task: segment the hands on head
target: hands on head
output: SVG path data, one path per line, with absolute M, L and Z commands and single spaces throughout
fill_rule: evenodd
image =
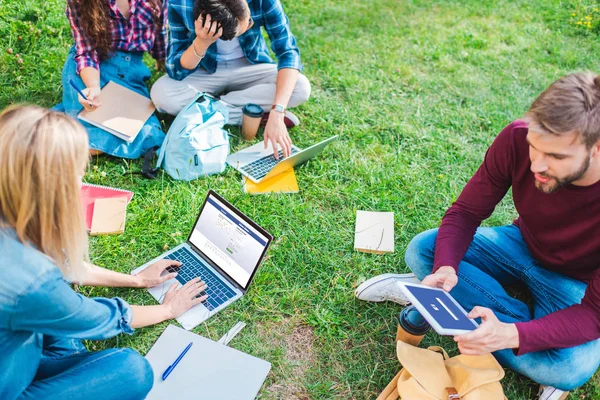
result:
M 198 40 L 199 48 L 195 50 L 201 50 L 200 54 L 203 54 L 209 46 L 222 36 L 223 32 L 223 28 L 219 22 L 212 20 L 210 14 L 200 14 L 198 18 L 195 21 L 195 28 L 196 38 L 194 41 L 194 46 Z

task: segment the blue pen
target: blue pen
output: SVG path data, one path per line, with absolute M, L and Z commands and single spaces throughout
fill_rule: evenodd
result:
M 164 372 L 162 375 L 162 380 L 165 380 L 169 375 L 192 346 L 193 342 L 190 342 L 187 346 L 174 362 L 174 363 L 169 366 Z
M 83 99 L 87 101 L 88 100 L 82 91 L 80 90 L 72 79 L 70 79 L 69 83 L 83 98 Z

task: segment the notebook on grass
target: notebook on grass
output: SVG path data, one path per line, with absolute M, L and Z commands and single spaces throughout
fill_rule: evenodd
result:
M 394 252 L 394 212 L 374 212 L 357 210 L 354 247 L 357 251 L 370 253 L 381 254 Z
M 88 231 L 91 229 L 93 216 L 94 206 L 96 199 L 116 198 L 125 197 L 128 203 L 130 202 L 134 194 L 133 192 L 126 190 L 103 186 L 83 183 L 80 192 L 80 196 L 86 222 L 86 227 Z
M 99 100 L 102 105 L 96 110 L 89 112 L 85 110 L 79 113 L 78 118 L 95 126 L 105 130 L 110 133 L 129 143 L 133 141 L 147 120 L 156 109 L 150 99 L 123 86 L 111 81 L 109 81 L 102 89 Z
M 252 194 L 281 193 L 298 193 L 299 191 L 298 183 L 295 174 L 294 169 L 293 168 L 266 180 L 262 180 L 259 184 L 254 182 L 243 176 L 244 192 Z
M 124 232 L 126 215 L 126 210 L 128 202 L 126 197 L 96 199 L 94 203 L 94 209 L 90 234 L 92 236 L 114 234 L 119 234 Z
M 251 400 L 255 399 L 271 368 L 271 363 L 247 354 L 180 328 L 174 325 L 169 325 L 146 355 L 154 373 L 154 384 L 151 391 L 147 396 L 147 400 L 162 400 L 166 399 L 189 400 L 215 399 L 222 400 Z M 161 375 L 177 358 L 182 351 L 192 341 L 193 345 L 164 381 Z

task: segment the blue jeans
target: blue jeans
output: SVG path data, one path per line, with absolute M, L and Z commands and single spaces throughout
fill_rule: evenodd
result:
M 503 227 L 479 228 L 466 254 L 459 266 L 458 275 L 458 283 L 450 294 L 468 311 L 477 305 L 492 309 L 498 318 L 505 323 L 526 322 L 581 302 L 587 285 L 582 282 L 548 270 L 542 267 L 532 258 L 522 237 L 519 228 L 513 225 Z M 563 390 L 571 390 L 582 385 L 592 377 L 600 365 L 600 339 L 571 348 L 547 350 L 516 356 L 511 349 L 499 350 L 493 354 L 502 365 L 524 375 L 541 384 L 551 386 Z M 435 245 L 438 230 L 434 229 L 422 233 L 415 237 L 409 245 L 405 256 L 406 262 L 417 278 L 422 279 L 431 273 L 434 261 Z M 532 294 L 534 304 L 532 310 L 523 302 L 508 295 L 503 286 L 514 284 L 525 285 Z
M 165 136 L 160 123 L 156 115 L 151 115 L 133 142 L 129 143 L 100 128 L 94 126 L 84 121 L 78 120 L 87 130 L 91 149 L 99 150 L 110 155 L 123 158 L 135 159 L 145 154 L 148 149 L 162 144 Z M 114 54 L 100 63 L 100 84 L 102 88 L 109 80 L 126 87 L 148 98 L 150 98 L 146 83 L 150 76 L 150 71 L 143 62 L 143 53 L 135 52 L 116 51 Z M 71 79 L 81 88 L 86 87 L 76 71 L 75 52 L 73 47 L 69 52 L 63 68 L 62 75 L 63 95 L 61 103 L 53 108 L 58 111 L 64 112 L 74 118 L 84 109 L 78 101 L 78 94 L 69 83 Z
M 74 400 L 78 399 L 93 400 L 133 400 L 144 399 L 152 387 L 154 377 L 152 369 L 146 359 L 131 349 L 112 349 L 95 352 L 88 352 L 79 340 L 44 336 L 44 351 L 34 380 L 18 398 L 19 400 L 30 399 L 65 399 Z

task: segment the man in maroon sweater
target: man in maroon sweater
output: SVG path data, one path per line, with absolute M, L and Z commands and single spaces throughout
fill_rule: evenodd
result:
M 481 318 L 481 325 L 473 332 L 453 337 L 462 353 L 475 355 L 493 352 L 500 363 L 542 384 L 545 399 L 563 398 L 564 392 L 584 384 L 598 369 L 600 362 L 600 184 L 600 77 L 589 73 L 580 73 L 567 76 L 555 82 L 534 101 L 524 119 L 515 121 L 502 130 L 486 153 L 483 163 L 443 218 L 440 228 L 421 233 L 412 240 L 407 249 L 406 263 L 422 283 L 448 290 L 474 318 Z M 399 275 L 388 274 L 368 280 L 355 291 L 360 299 L 374 301 L 392 300 L 403 303 L 396 281 L 410 279 L 410 274 Z M 511 187 L 513 200 L 519 216 L 512 225 L 480 229 L 481 222 L 489 217 Z M 532 310 L 523 302 L 508 295 L 503 285 L 525 285 L 534 298 Z

